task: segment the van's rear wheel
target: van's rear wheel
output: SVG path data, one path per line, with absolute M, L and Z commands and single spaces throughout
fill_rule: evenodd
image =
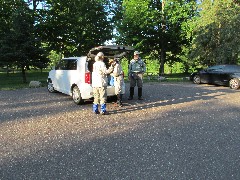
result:
M 76 85 L 73 89 L 72 94 L 72 98 L 75 104 L 79 104 L 78 105 L 83 103 L 83 100 L 82 100 L 80 91 L 78 87 Z

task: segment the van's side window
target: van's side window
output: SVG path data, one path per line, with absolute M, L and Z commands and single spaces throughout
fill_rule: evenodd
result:
M 65 60 L 60 60 L 58 64 L 56 66 L 55 70 L 66 70 L 67 65 L 67 61 Z
M 76 70 L 77 68 L 77 61 L 74 59 L 68 60 L 70 59 L 66 60 L 62 59 L 64 60 L 62 60 L 56 65 L 55 70 Z
M 77 70 L 77 61 L 75 60 L 70 60 L 68 61 L 67 70 Z

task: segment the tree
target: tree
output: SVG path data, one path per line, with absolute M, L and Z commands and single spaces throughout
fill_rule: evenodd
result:
M 48 60 L 39 40 L 35 35 L 32 17 L 32 12 L 24 1 L 19 0 L 14 2 L 11 4 L 9 3 L 7 7 L 12 8 L 12 12 L 11 10 L 10 13 L 6 13 L 5 19 L 6 17 L 6 24 L 9 29 L 1 28 L 1 35 L 3 35 L 1 38 L 0 58 L 4 65 L 12 66 L 16 66 L 20 68 L 22 72 L 23 82 L 26 83 L 27 81 L 25 71 L 30 66 L 34 66 L 42 68 L 46 66 Z
M 11 66 L 12 62 L 12 58 L 8 56 L 6 56 L 6 53 L 11 52 L 11 46 L 7 44 L 7 37 L 5 36 L 11 35 L 6 33 L 7 31 L 8 33 L 10 28 L 11 30 L 11 24 L 12 26 L 11 19 L 11 15 L 13 12 L 13 8 L 14 4 L 10 2 L 5 2 L 4 0 L 0 0 L 0 5 L 1 9 L 0 14 L 0 65 L 3 66 L 7 66 L 7 67 Z
M 240 41 L 240 30 L 239 26 L 240 22 L 240 9 L 239 4 L 232 0 L 219 0 L 217 1 L 202 1 L 201 5 L 201 9 L 200 16 L 195 22 L 195 27 L 193 33 L 194 33 L 194 37 L 192 45 L 192 50 L 190 54 L 190 58 L 193 59 L 195 64 L 206 66 L 218 64 L 235 64 L 239 63 Z
M 47 0 L 46 6 L 47 4 L 48 8 L 43 11 L 41 19 L 37 27 L 43 39 L 47 44 L 50 50 L 54 50 L 66 56 L 78 56 L 88 52 L 93 46 L 103 45 L 106 40 L 112 39 L 112 29 L 110 21 L 108 19 L 108 12 L 104 8 L 104 1 L 98 0 L 74 0 L 70 1 L 60 0 Z
M 180 0 L 171 1 L 165 0 L 160 1 L 158 0 L 130 0 L 132 1 L 123 0 L 122 7 L 120 5 L 116 6 L 118 9 L 122 9 L 122 13 L 116 13 L 115 20 L 118 20 L 116 24 L 118 33 L 116 37 L 117 41 L 121 43 L 125 43 L 129 45 L 133 45 L 145 53 L 150 53 L 154 56 L 160 60 L 159 74 L 164 74 L 164 63 L 166 62 L 175 61 L 179 60 L 178 54 L 181 53 L 181 46 L 187 44 L 186 37 L 186 32 L 182 28 L 182 23 L 186 22 L 190 18 L 193 16 L 193 10 L 196 6 L 195 0 L 184 1 Z

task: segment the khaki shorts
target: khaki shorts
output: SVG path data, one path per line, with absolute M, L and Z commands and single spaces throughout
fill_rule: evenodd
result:
M 107 87 L 93 87 L 93 90 L 94 102 L 92 103 L 97 104 L 105 104 L 107 99 L 107 90 L 106 92 Z
M 124 80 L 122 76 L 118 76 L 120 77 L 115 77 L 114 80 L 115 92 L 116 96 L 118 94 L 123 94 L 124 92 L 123 93 L 123 88 Z

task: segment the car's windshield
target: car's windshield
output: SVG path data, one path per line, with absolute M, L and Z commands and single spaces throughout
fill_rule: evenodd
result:
M 222 71 L 223 70 L 223 66 L 221 65 L 215 65 L 217 66 L 213 66 L 206 69 L 206 71 L 210 71 L 208 72 L 215 71 Z
M 212 66 L 206 69 L 206 71 L 210 72 L 214 71 L 218 71 L 223 72 L 221 71 L 226 72 L 240 72 L 240 66 L 236 65 L 215 65 L 217 66 Z

